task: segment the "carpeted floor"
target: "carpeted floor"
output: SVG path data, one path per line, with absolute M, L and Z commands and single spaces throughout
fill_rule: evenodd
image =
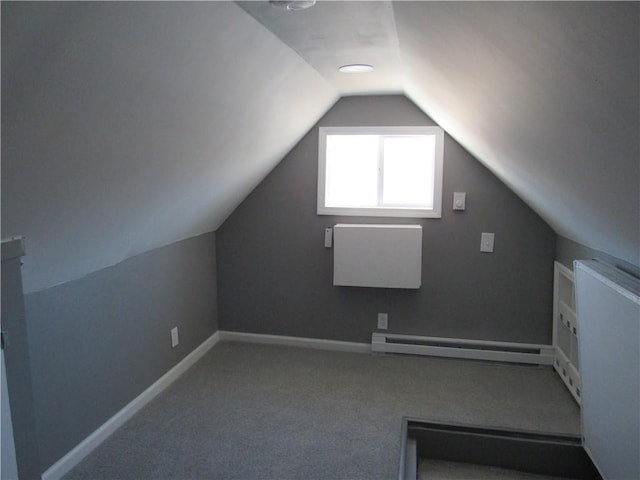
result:
M 64 478 L 69 479 L 355 479 L 397 479 L 403 416 L 561 433 L 579 433 L 579 409 L 551 367 L 532 367 L 419 357 L 346 353 L 228 342 L 218 344 L 181 378 L 116 432 Z

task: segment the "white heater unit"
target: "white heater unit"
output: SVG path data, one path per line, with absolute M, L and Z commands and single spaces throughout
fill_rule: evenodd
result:
M 422 247 L 422 226 L 416 225 L 336 224 L 333 229 L 334 257 L 334 277 L 333 284 L 337 286 L 348 286 L 417 289 L 421 286 Z
M 372 352 L 421 355 L 454 358 L 545 365 L 552 365 L 554 357 L 554 350 L 552 345 L 546 345 L 461 339 L 393 334 L 372 333 Z

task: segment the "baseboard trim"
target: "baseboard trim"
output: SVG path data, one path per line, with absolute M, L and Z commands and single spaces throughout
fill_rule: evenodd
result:
M 371 345 L 367 343 L 362 343 L 310 338 L 250 333 L 230 331 L 220 331 L 220 341 L 230 341 L 261 344 L 287 346 L 324 350 L 348 352 L 359 353 L 371 353 Z
M 393 353 L 442 357 L 451 358 L 545 365 L 552 365 L 554 358 L 554 347 L 550 345 L 515 343 L 435 337 L 428 337 L 408 335 L 375 333 L 375 331 L 372 335 L 372 352 Z
M 176 380 L 222 339 L 219 331 L 212 335 L 138 396 L 114 415 L 42 474 L 42 480 L 59 480 L 97 447 L 116 430 L 147 404 Z

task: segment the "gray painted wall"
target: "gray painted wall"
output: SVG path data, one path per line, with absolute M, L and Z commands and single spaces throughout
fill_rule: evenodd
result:
M 220 329 L 363 342 L 369 342 L 371 333 L 376 329 L 376 312 L 388 312 L 390 332 L 503 341 L 551 343 L 552 287 L 555 235 L 548 225 L 501 182 L 449 136 L 445 138 L 443 215 L 441 219 L 390 219 L 318 216 L 316 210 L 318 126 L 392 125 L 434 125 L 433 121 L 403 96 L 344 97 L 310 131 L 225 222 L 217 233 L 218 296 Z M 365 223 L 418 223 L 423 225 L 423 284 L 420 290 L 375 289 L 332 286 L 333 252 L 323 247 L 323 229 L 338 222 Z M 495 254 L 479 253 L 480 237 L 482 231 L 496 233 Z M 453 191 L 467 191 L 467 210 L 454 213 L 451 208 Z
M 209 233 L 148 252 L 78 280 L 25 296 L 25 302 L 31 355 L 36 424 L 41 455 L 40 463 L 44 471 L 159 378 L 217 330 L 215 259 L 215 234 Z M 170 328 L 179 326 L 180 342 L 176 348 L 171 349 Z

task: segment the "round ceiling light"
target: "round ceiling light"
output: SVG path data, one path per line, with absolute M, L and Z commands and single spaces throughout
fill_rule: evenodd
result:
M 272 6 L 290 11 L 295 11 L 307 9 L 314 6 L 316 4 L 316 0 L 269 0 L 269 2 Z
M 350 64 L 339 67 L 339 72 L 344 73 L 365 73 L 373 71 L 373 66 L 366 64 Z

